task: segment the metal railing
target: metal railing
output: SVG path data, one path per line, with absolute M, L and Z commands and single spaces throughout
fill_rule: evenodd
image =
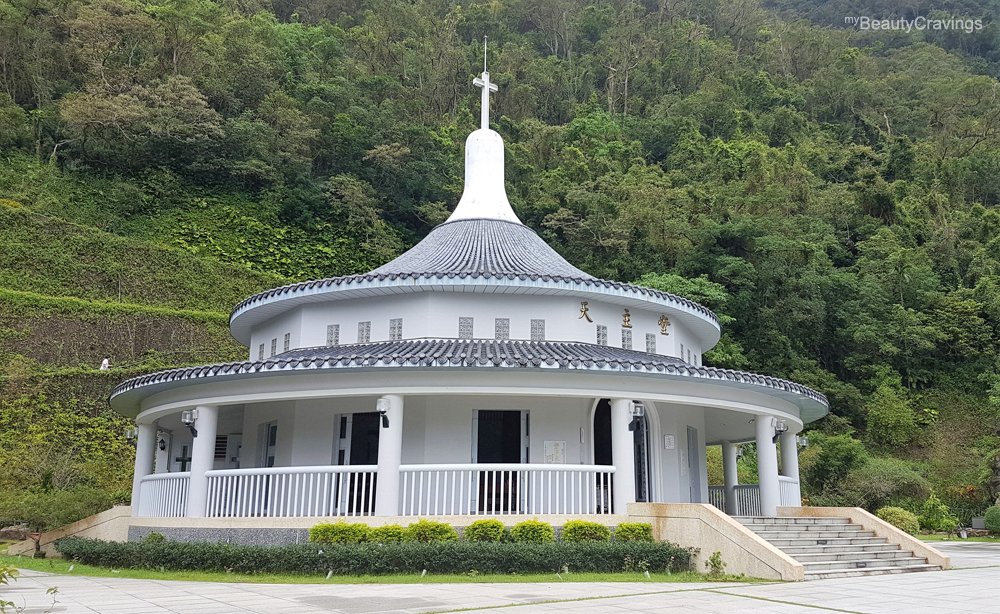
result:
M 400 514 L 404 516 L 429 515 L 502 515 L 525 514 L 608 514 L 612 512 L 611 483 L 615 468 L 607 465 L 483 464 L 404 465 L 400 467 Z
M 736 510 L 736 516 L 761 516 L 761 505 L 759 484 L 741 484 L 735 486 Z M 785 476 L 778 476 L 780 505 L 788 507 L 801 507 L 800 483 L 798 479 Z M 726 496 L 725 487 L 721 485 L 710 485 L 709 490 L 709 502 L 720 510 L 725 511 L 726 507 Z
M 184 517 L 187 513 L 187 500 L 190 477 L 190 472 L 176 472 L 172 473 L 149 474 L 141 479 L 139 495 L 137 516 L 144 517 Z
M 374 514 L 376 467 L 371 465 L 238 469 L 208 471 L 208 501 L 206 515 L 210 517 L 252 517 L 369 516 Z

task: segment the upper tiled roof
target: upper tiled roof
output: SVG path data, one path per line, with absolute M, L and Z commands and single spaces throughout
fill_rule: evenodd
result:
M 828 404 L 825 396 L 807 387 L 779 378 L 738 371 L 688 364 L 676 358 L 613 347 L 575 342 L 561 342 L 434 339 L 414 339 L 292 350 L 262 361 L 250 361 L 181 368 L 135 377 L 124 382 L 112 392 L 111 397 L 145 386 L 198 379 L 243 376 L 256 373 L 272 373 L 351 368 L 516 368 L 660 374 L 743 384 L 791 393 L 805 397 L 824 406 Z
M 472 219 L 448 222 L 438 226 L 415 246 L 394 260 L 372 271 L 367 275 L 438 274 L 476 274 L 544 276 L 591 280 L 595 278 L 571 265 L 529 228 L 519 223 L 488 219 Z
M 712 311 L 693 301 L 668 293 L 630 284 L 596 278 L 571 265 L 529 228 L 517 223 L 488 219 L 472 219 L 448 222 L 438 226 L 415 246 L 394 260 L 368 273 L 295 283 L 256 294 L 239 303 L 233 310 L 233 318 L 250 307 L 303 294 L 349 287 L 360 282 L 383 282 L 390 284 L 397 280 L 406 281 L 409 288 L 416 281 L 427 280 L 431 286 L 436 278 L 473 278 L 568 282 L 588 288 L 626 293 L 635 297 L 663 301 L 681 306 L 710 321 L 718 329 L 718 319 Z

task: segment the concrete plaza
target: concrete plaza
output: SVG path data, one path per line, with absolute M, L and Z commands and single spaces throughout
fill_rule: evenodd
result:
M 758 584 L 711 583 L 683 584 L 641 583 L 451 584 L 387 585 L 278 585 L 181 582 L 51 575 L 26 570 L 15 583 L 0 590 L 0 598 L 12 601 L 27 614 L 130 613 L 301 613 L 338 612 L 356 614 L 388 612 L 446 612 L 455 610 L 517 614 L 529 612 L 660 612 L 665 611 L 737 613 L 741 612 L 814 613 L 818 611 L 872 613 L 967 613 L 1000 612 L 1000 595 L 996 586 L 1000 576 L 1000 544 L 953 542 L 935 545 L 951 556 L 956 570 L 825 580 L 802 583 Z M 58 586 L 57 603 L 44 593 L 49 586 Z

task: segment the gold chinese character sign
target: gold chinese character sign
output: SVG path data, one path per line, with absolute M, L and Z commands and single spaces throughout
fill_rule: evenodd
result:
M 589 314 L 589 307 L 587 301 L 581 302 L 579 319 L 586 319 L 587 322 L 594 322 Z

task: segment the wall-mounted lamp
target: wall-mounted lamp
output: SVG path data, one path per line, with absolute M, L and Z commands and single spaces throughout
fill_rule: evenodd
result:
M 744 455 L 744 450 L 743 446 L 737 444 L 736 449 L 736 458 L 739 459 L 743 457 Z
M 772 439 L 773 444 L 777 442 L 780 436 L 787 432 L 789 429 L 788 425 L 784 421 L 780 420 L 776 422 L 774 429 L 775 433 Z
M 160 451 L 165 451 L 167 447 L 167 443 L 165 439 L 161 437 L 158 441 L 157 446 Z
M 390 407 L 390 403 L 388 399 L 382 398 L 377 399 L 376 408 L 380 416 L 382 428 L 389 428 L 389 420 L 387 416 L 387 413 Z
M 644 402 L 635 400 L 632 404 L 632 408 L 631 411 L 632 419 L 628 427 L 628 431 L 635 431 L 640 424 L 645 414 Z
M 797 437 L 797 443 L 799 447 L 803 448 L 807 448 L 809 445 L 809 440 L 807 436 L 802 435 Z
M 198 432 L 194 425 L 198 416 L 197 409 L 193 410 L 184 410 L 181 414 L 181 423 L 189 429 L 193 437 L 198 437 Z
M 124 428 L 124 436 L 127 442 L 131 444 L 135 443 L 137 439 L 137 428 L 133 426 Z

